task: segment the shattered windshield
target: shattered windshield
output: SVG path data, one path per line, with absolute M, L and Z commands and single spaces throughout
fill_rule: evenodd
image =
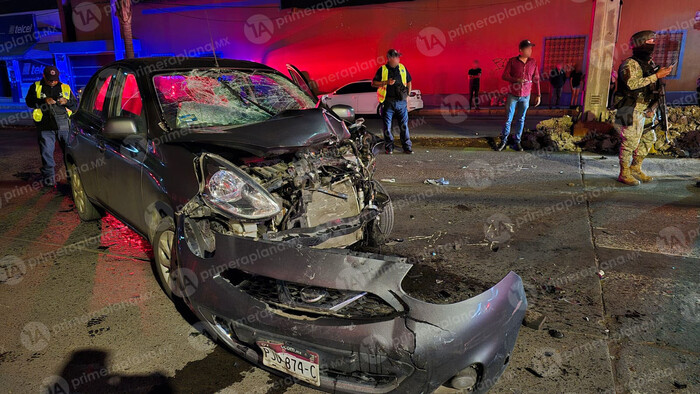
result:
M 171 129 L 175 129 L 210 126 L 236 126 L 264 121 L 286 110 L 293 109 L 307 109 L 314 108 L 315 104 L 311 98 L 289 80 L 279 74 L 257 70 L 201 69 L 155 75 L 153 80 L 159 103 L 166 122 Z

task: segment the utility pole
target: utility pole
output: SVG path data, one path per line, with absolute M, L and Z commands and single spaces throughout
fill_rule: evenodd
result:
M 590 48 L 588 56 L 588 67 L 586 78 L 584 105 L 584 120 L 599 120 L 602 113 L 606 110 L 615 50 L 622 0 L 594 0 L 590 37 Z

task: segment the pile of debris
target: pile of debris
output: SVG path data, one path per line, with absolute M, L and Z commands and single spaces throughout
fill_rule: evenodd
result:
M 614 111 L 604 115 L 605 122 L 584 122 L 576 126 L 587 129 L 585 136 L 574 136 L 573 130 L 574 126 L 573 119 L 569 116 L 544 120 L 537 125 L 536 130 L 523 132 L 522 143 L 524 148 L 533 150 L 546 149 L 575 152 L 586 151 L 607 154 L 616 154 L 619 150 L 621 140 L 618 129 L 613 123 Z M 655 151 L 651 153 L 681 157 L 700 158 L 700 107 L 695 106 L 669 108 L 668 114 L 669 122 L 669 135 L 670 143 L 666 143 L 665 133 L 659 130 L 655 131 L 657 136 L 655 146 Z
M 527 130 L 522 134 L 521 143 L 524 148 L 532 150 L 549 149 L 557 151 L 567 151 L 578 152 L 582 150 L 578 145 L 582 139 L 581 137 L 574 137 L 572 132 L 573 124 L 573 119 L 568 115 L 558 118 L 552 118 L 539 122 L 535 131 Z

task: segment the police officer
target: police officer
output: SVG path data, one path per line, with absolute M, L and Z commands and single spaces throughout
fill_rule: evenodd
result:
M 408 127 L 408 115 L 407 98 L 411 91 L 411 75 L 403 64 L 400 63 L 400 53 L 394 49 L 390 49 L 387 54 L 387 63 L 378 69 L 372 81 L 372 86 L 378 88 L 377 93 L 379 102 L 383 104 L 381 113 L 383 120 L 383 126 L 385 145 L 385 152 L 392 155 L 394 147 L 394 140 L 392 130 L 392 123 L 394 115 L 398 117 L 400 132 L 400 136 L 404 153 L 409 154 L 413 154 Z
M 619 126 L 622 139 L 619 156 L 620 170 L 618 181 L 628 185 L 638 185 L 639 181 L 648 182 L 653 179 L 641 170 L 642 162 L 656 140 L 656 135 L 652 129 L 644 130 L 644 125 L 647 118 L 655 117 L 655 111 L 650 107 L 655 98 L 654 91 L 655 85 L 659 79 L 668 76 L 673 66 L 657 68 L 652 60 L 655 43 L 655 35 L 653 31 L 646 30 L 635 33 L 629 41 L 634 55 L 623 61 L 619 68 L 618 75 L 618 88 L 615 98 L 615 107 L 617 111 L 615 121 Z
M 44 186 L 52 187 L 56 184 L 54 168 L 55 166 L 54 157 L 55 144 L 57 139 L 63 152 L 69 131 L 69 118 L 77 108 L 77 101 L 70 87 L 66 84 L 59 81 L 59 70 L 53 66 L 47 66 L 44 70 L 42 79 L 32 84 L 26 96 L 25 101 L 28 107 L 33 108 L 32 116 L 39 133 L 38 141 L 42 160 L 41 175 Z

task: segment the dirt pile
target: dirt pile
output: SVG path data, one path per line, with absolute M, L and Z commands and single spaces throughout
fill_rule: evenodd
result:
M 544 120 L 537 125 L 536 130 L 528 130 L 523 134 L 522 143 L 526 149 L 549 149 L 557 151 L 569 151 L 573 152 L 588 151 L 599 153 L 614 154 L 618 152 L 621 140 L 617 126 L 612 123 L 614 116 L 614 111 L 605 115 L 606 122 L 587 122 L 582 125 L 588 130 L 587 135 L 580 137 L 573 136 L 573 119 L 569 116 Z M 670 143 L 666 143 L 665 133 L 656 129 L 655 154 L 697 158 L 700 157 L 700 107 L 695 106 L 669 108 L 669 135 Z

